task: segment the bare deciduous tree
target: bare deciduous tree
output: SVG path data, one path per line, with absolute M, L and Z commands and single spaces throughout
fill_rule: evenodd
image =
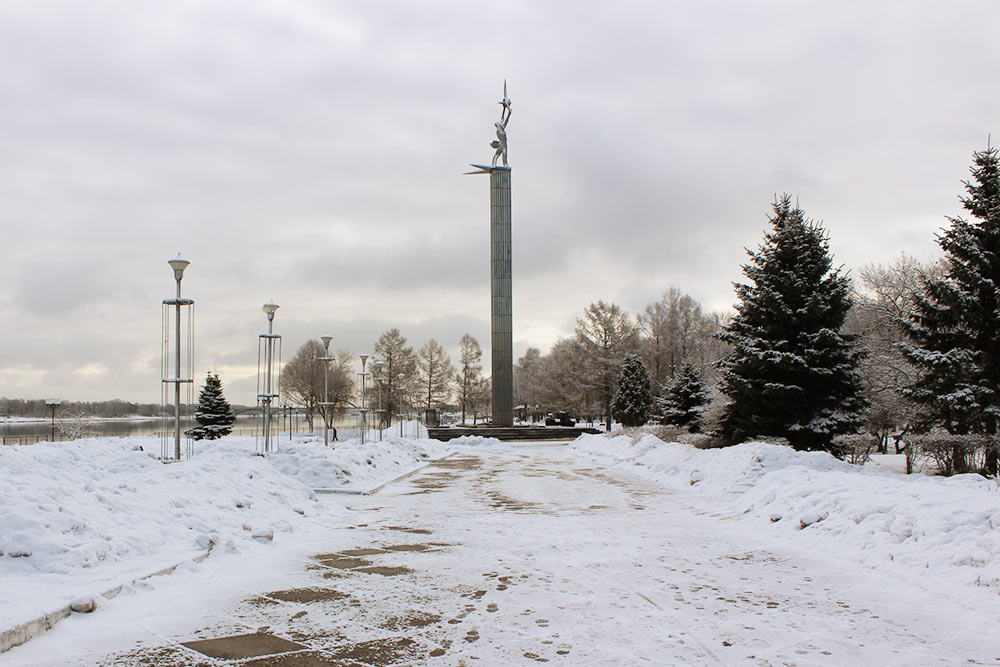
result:
M 473 404 L 482 381 L 482 349 L 477 339 L 467 333 L 461 337 L 459 344 L 460 357 L 459 364 L 459 370 L 455 377 L 459 402 L 461 411 L 461 424 L 465 423 L 467 412 L 474 412 Z
M 513 376 L 515 405 L 523 406 L 522 419 L 536 421 L 540 415 L 542 389 L 541 385 L 542 357 L 540 350 L 536 348 L 529 348 L 523 357 L 518 360 L 514 368 Z
M 656 393 L 669 381 L 674 378 L 685 363 L 692 363 L 701 368 L 707 369 L 715 362 L 723 358 L 727 352 L 727 346 L 714 337 L 723 328 L 722 316 L 718 314 L 704 315 L 699 304 L 694 298 L 671 286 L 657 302 L 648 305 L 637 318 L 640 335 L 640 351 Z
M 586 368 L 583 383 L 596 391 L 600 397 L 607 430 L 611 429 L 611 404 L 618 375 L 626 355 L 635 351 L 637 347 L 637 329 L 628 313 L 615 304 L 599 301 L 587 307 L 582 318 L 578 318 L 575 331 L 577 340 L 582 347 L 585 354 Z
M 845 332 L 858 334 L 858 343 L 865 353 L 858 370 L 862 375 L 866 397 L 871 402 L 866 417 L 868 431 L 879 439 L 882 451 L 886 451 L 889 437 L 895 433 L 897 451 L 900 446 L 901 436 L 911 429 L 918 408 L 902 394 L 917 379 L 917 370 L 902 354 L 899 344 L 908 340 L 900 323 L 912 317 L 916 295 L 922 288 L 922 276 L 937 270 L 936 266 L 924 265 L 912 257 L 901 255 L 889 265 L 871 264 L 860 270 L 854 286 L 854 305 L 844 325 Z
M 443 348 L 435 339 L 430 339 L 421 349 L 418 356 L 418 364 L 422 386 L 422 402 L 427 410 L 447 403 L 452 395 L 452 379 L 455 375 L 455 371 L 451 361 Z
M 354 357 L 348 352 L 340 350 L 335 361 L 329 362 L 329 406 L 321 406 L 326 396 L 325 385 L 327 367 L 321 357 L 326 356 L 326 351 L 321 341 L 313 339 L 304 343 L 283 369 L 281 391 L 286 401 L 304 409 L 310 433 L 314 431 L 314 417 L 318 412 L 328 429 L 336 415 L 343 412 L 349 404 L 354 386 L 351 369 Z
M 416 356 L 412 348 L 406 345 L 406 338 L 401 335 L 398 328 L 393 328 L 383 333 L 375 344 L 373 352 L 373 362 L 379 361 L 383 362 L 382 372 L 384 379 L 382 389 L 382 399 L 388 424 L 393 415 L 404 413 L 411 404 L 412 397 L 410 390 L 417 373 Z M 403 374 L 402 382 L 398 375 Z

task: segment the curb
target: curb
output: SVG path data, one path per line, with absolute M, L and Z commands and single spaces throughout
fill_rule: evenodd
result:
M 25 643 L 43 634 L 52 628 L 58 622 L 68 617 L 73 613 L 70 604 L 56 610 L 6 630 L 0 633 L 0 653 L 4 653 L 12 648 Z M 186 560 L 157 571 L 131 580 L 127 583 L 131 585 L 155 577 L 173 573 L 182 563 L 190 561 Z M 120 584 L 100 594 L 105 599 L 112 599 L 118 595 L 126 584 Z M 198 563 L 203 561 L 212 553 L 210 549 L 204 553 L 194 557 L 188 560 Z
M 73 613 L 71 606 L 67 605 L 6 630 L 0 633 L 0 653 L 4 653 L 12 648 L 25 643 L 43 634 Z M 313 489 L 314 493 L 322 494 L 373 495 L 388 485 L 407 478 L 436 463 L 457 454 L 457 451 L 452 451 L 444 456 L 427 462 L 409 471 L 369 489 Z M 104 598 L 110 600 L 117 596 L 126 585 L 133 585 L 144 580 L 173 573 L 173 571 L 187 560 L 131 580 L 125 584 L 118 585 L 100 594 Z M 188 560 L 198 563 L 203 561 L 212 553 L 210 549 L 204 553 L 198 555 Z
M 457 451 L 452 451 L 442 457 L 426 462 L 415 468 L 392 479 L 381 483 L 374 487 L 367 489 L 337 488 L 317 488 L 313 489 L 314 493 L 321 494 L 369 495 L 373 495 L 389 485 L 407 478 L 436 463 L 446 459 L 458 453 Z

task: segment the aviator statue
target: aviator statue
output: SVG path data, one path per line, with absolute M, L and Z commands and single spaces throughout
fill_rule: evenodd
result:
M 502 107 L 500 120 L 495 123 L 497 139 L 491 142 L 491 145 L 496 151 L 492 161 L 492 166 L 496 167 L 498 159 L 502 159 L 503 166 L 508 167 L 508 159 L 507 136 L 505 131 L 511 115 L 511 101 L 507 95 L 507 86 L 505 80 L 504 85 L 504 97 L 499 103 Z

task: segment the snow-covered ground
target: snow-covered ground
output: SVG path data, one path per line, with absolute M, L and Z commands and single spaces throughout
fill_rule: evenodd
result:
M 995 586 L 1000 595 L 1000 484 L 973 473 L 946 478 L 917 474 L 909 476 L 885 469 L 891 465 L 885 460 L 863 469 L 820 452 L 796 452 L 788 447 L 754 442 L 721 449 L 701 450 L 677 443 L 665 443 L 651 435 L 611 437 L 584 435 L 571 445 L 575 450 L 606 465 L 626 469 L 664 485 L 692 493 L 729 497 L 730 509 L 774 536 L 810 544 L 817 549 L 869 568 L 884 567 L 888 570 L 920 577 L 937 577 L 962 585 Z
M 361 446 L 356 441 L 338 442 L 326 448 L 320 435 L 280 441 L 280 451 L 265 458 L 256 455 L 253 436 L 231 436 L 218 441 L 196 443 L 197 455 L 190 460 L 166 465 L 151 457 L 161 449 L 158 437 L 101 438 L 0 448 L 0 578 L 4 594 L 0 607 L 0 632 L 65 606 L 73 599 L 95 595 L 218 548 L 235 553 L 256 542 L 281 540 L 318 515 L 328 517 L 344 511 L 337 503 L 318 503 L 313 488 L 365 490 L 409 471 L 450 451 L 444 442 L 387 437 L 383 442 Z
M 378 624 L 416 609 L 441 620 L 411 630 L 419 647 L 449 649 L 435 664 L 529 664 L 541 656 L 571 664 L 699 664 L 735 661 L 756 664 L 948 664 L 959 652 L 971 659 L 1000 655 L 1000 641 L 987 640 L 979 627 L 1000 610 L 1000 491 L 995 482 L 974 476 L 940 478 L 858 468 L 821 454 L 756 443 L 718 450 L 699 450 L 647 436 L 583 436 L 569 445 L 513 445 L 472 437 L 448 443 L 393 437 L 374 443 L 339 442 L 325 449 L 321 435 L 281 441 L 279 453 L 254 457 L 254 438 L 236 437 L 199 445 L 195 459 L 164 466 L 142 450 L 160 451 L 158 438 L 101 439 L 0 449 L 0 582 L 0 631 L 78 599 L 125 584 L 125 595 L 99 603 L 98 613 L 69 618 L 43 637 L 0 656 L 0 664 L 120 664 L 107 655 L 142 642 L 148 647 L 195 637 L 253 631 L 260 627 L 332 651 L 331 623 L 342 644 L 380 640 L 405 631 Z M 321 567 L 315 554 L 368 548 L 375 566 L 405 566 L 399 578 Z M 290 590 L 303 591 L 335 585 L 363 603 L 250 602 L 268 591 Z M 369 489 L 453 451 L 446 463 L 370 497 L 314 494 L 313 489 Z M 132 585 L 129 581 L 183 561 L 176 574 Z M 189 560 L 212 547 L 212 556 L 196 566 Z

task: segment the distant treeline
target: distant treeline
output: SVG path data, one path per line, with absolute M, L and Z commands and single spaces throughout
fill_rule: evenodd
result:
M 57 407 L 56 415 L 65 414 L 84 414 L 95 417 L 160 416 L 163 410 L 161 404 L 137 403 L 115 399 L 115 400 L 91 402 L 64 401 Z M 49 417 L 51 412 L 50 406 L 46 405 L 45 399 L 18 399 L 0 398 L 0 416 L 21 417 Z
M 138 403 L 115 399 L 107 401 L 64 401 L 56 408 L 56 416 L 85 415 L 91 417 L 108 418 L 137 416 L 156 417 L 163 415 L 164 407 L 157 403 Z M 51 408 L 45 403 L 45 399 L 11 399 L 0 397 L 0 417 L 51 417 Z M 237 414 L 253 411 L 254 406 L 232 405 Z M 167 410 L 168 416 L 173 413 L 173 406 L 168 406 Z M 182 404 L 182 408 L 187 414 L 189 406 Z

